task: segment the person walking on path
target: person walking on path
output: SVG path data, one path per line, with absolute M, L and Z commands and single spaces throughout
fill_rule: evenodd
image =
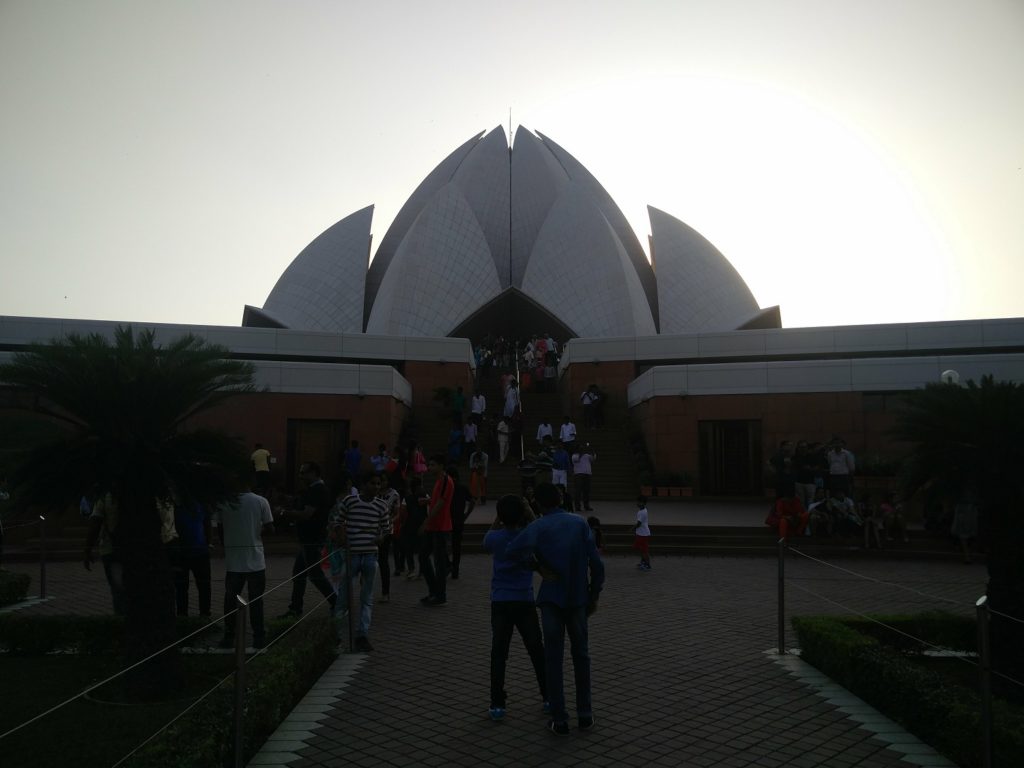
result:
M 360 581 L 360 610 L 353 649 L 367 653 L 373 650 L 368 638 L 372 618 L 374 583 L 378 567 L 379 544 L 390 528 L 389 512 L 385 501 L 379 496 L 381 488 L 378 475 L 371 472 L 363 475 L 359 495 L 346 497 L 338 506 L 331 520 L 332 526 L 340 526 L 348 553 L 350 570 L 340 582 L 338 592 L 339 615 L 344 615 L 350 604 L 348 588 L 357 577 Z
M 307 577 L 328 600 L 333 611 L 336 600 L 336 595 L 319 564 L 330 511 L 333 505 L 329 491 L 322 478 L 319 466 L 311 461 L 300 466 L 300 477 L 305 486 L 298 500 L 296 509 L 291 510 L 291 516 L 296 519 L 296 528 L 299 540 L 299 549 L 293 565 L 293 585 L 291 598 L 286 616 L 301 616 L 303 609 Z
M 379 484 L 379 497 L 387 509 L 388 517 L 388 524 L 387 529 L 381 537 L 378 547 L 378 562 L 381 585 L 381 602 L 388 602 L 390 598 L 390 589 L 391 575 L 389 559 L 392 548 L 396 550 L 395 561 L 398 562 L 396 532 L 399 522 L 402 504 L 402 495 L 398 490 L 390 486 L 390 477 L 385 471 L 379 469 L 376 473 Z
M 420 530 L 427 516 L 427 504 L 429 497 L 423 495 L 421 478 L 414 476 L 410 482 L 408 492 L 405 497 L 405 517 L 402 522 L 399 543 L 399 550 L 401 554 L 395 576 L 399 575 L 399 571 L 404 573 L 407 580 L 416 579 L 416 557 L 419 551 L 419 541 L 422 535 Z
M 474 502 L 482 506 L 486 504 L 487 486 L 487 480 L 489 461 L 489 454 L 480 448 L 470 455 L 469 461 L 470 471 L 470 489 Z
M 597 457 L 595 452 L 591 449 L 590 444 L 586 443 L 578 451 L 573 453 L 571 457 L 573 469 L 576 511 L 593 511 L 590 502 L 591 483 L 593 470 L 592 466 Z
M 482 418 L 486 411 L 486 398 L 481 391 L 477 389 L 471 399 L 471 415 L 480 418 Z
M 246 588 L 249 600 L 249 615 L 255 649 L 265 646 L 264 611 L 263 595 L 266 587 L 266 566 L 262 536 L 273 533 L 273 517 L 269 503 L 264 497 L 250 491 L 247 482 L 235 501 L 220 507 L 214 513 L 213 522 L 219 529 L 224 552 L 225 577 L 224 610 L 225 616 L 237 607 L 236 597 Z M 229 618 L 224 621 L 224 636 L 220 643 L 221 647 L 230 648 L 234 646 L 235 621 Z
M 499 421 L 496 428 L 499 451 L 499 464 L 504 464 L 508 454 L 510 429 L 507 419 L 503 417 Z
M 199 616 L 209 617 L 211 613 L 211 576 L 209 544 L 211 540 L 210 531 L 210 520 L 203 505 L 194 501 L 175 504 L 175 527 L 179 535 L 176 544 L 169 548 L 175 580 L 177 614 L 186 617 L 189 612 L 189 587 L 190 573 L 194 577 L 198 594 Z
M 506 667 L 513 631 L 518 631 L 533 666 L 545 712 L 550 708 L 547 697 L 544 650 L 533 590 L 533 572 L 523 561 L 505 557 L 506 546 L 534 518 L 520 497 L 507 495 L 498 500 L 496 517 L 490 531 L 484 536 L 483 549 L 493 555 L 491 590 L 491 621 L 492 639 L 490 657 L 490 702 L 489 715 L 492 720 L 499 720 L 505 717 L 507 696 L 504 687 Z
M 575 445 L 577 434 L 576 427 L 569 416 L 566 415 L 560 428 L 559 433 L 559 441 L 564 445 L 567 450 L 571 452 Z
M 639 496 L 637 500 L 637 510 L 633 548 L 640 553 L 640 561 L 638 568 L 643 571 L 650 571 L 651 567 L 649 551 L 649 546 L 651 534 L 648 520 L 647 499 L 643 496 Z
M 545 648 L 546 688 L 551 706 L 551 718 L 547 727 L 556 735 L 569 735 L 569 726 L 564 694 L 563 661 L 565 634 L 569 634 L 575 679 L 577 722 L 580 730 L 590 730 L 594 725 L 591 691 L 591 668 L 587 621 L 596 609 L 599 595 L 604 583 L 605 569 L 586 521 L 560 508 L 560 495 L 554 484 L 542 483 L 536 489 L 536 496 L 544 515 L 529 525 L 506 546 L 505 553 L 509 559 L 534 554 L 543 569 L 543 579 L 538 596 Z
M 439 606 L 446 603 L 446 582 L 449 569 L 448 547 L 451 539 L 452 529 L 451 507 L 454 493 L 454 483 L 445 471 L 444 458 L 436 454 L 428 461 L 428 470 L 436 478 L 430 498 L 427 517 L 420 527 L 422 533 L 420 567 L 429 589 L 429 594 L 420 600 L 421 604 L 429 606 Z
M 459 578 L 461 560 L 462 542 L 465 522 L 475 507 L 475 501 L 468 487 L 459 481 L 458 469 L 453 465 L 449 465 L 446 471 L 451 479 L 454 486 L 451 507 L 452 532 L 451 537 L 451 555 L 450 570 L 451 578 L 455 580 Z
M 352 440 L 350 448 L 345 451 L 343 455 L 343 463 L 346 471 L 354 482 L 361 476 L 362 455 L 359 446 L 358 440 Z

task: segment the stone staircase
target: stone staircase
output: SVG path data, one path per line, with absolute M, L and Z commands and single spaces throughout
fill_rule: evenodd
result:
M 626 500 L 635 498 L 638 489 L 636 468 L 628 441 L 625 414 L 611 413 L 602 429 L 587 429 L 577 422 L 578 443 L 590 442 L 597 455 L 592 483 L 592 497 L 608 500 Z M 541 392 L 527 391 L 521 394 L 523 414 L 523 441 L 527 452 L 535 452 L 539 446 L 536 440 L 537 429 L 545 417 L 551 424 L 553 433 L 556 438 L 565 414 L 561 394 L 557 392 Z M 518 445 L 511 445 L 506 465 L 498 465 L 496 443 L 491 455 L 488 483 L 488 497 L 496 498 L 507 493 L 519 493 L 520 481 L 517 466 L 520 456 Z M 489 413 L 496 418 L 500 414 L 504 399 L 499 375 L 481 382 L 481 390 L 487 399 Z

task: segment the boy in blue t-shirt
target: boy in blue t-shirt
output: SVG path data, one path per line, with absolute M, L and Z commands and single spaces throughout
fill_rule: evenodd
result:
M 489 714 L 492 720 L 501 720 L 505 714 L 506 696 L 504 685 L 506 664 L 513 631 L 517 628 L 532 662 L 544 706 L 547 712 L 545 665 L 542 638 L 533 591 L 533 572 L 525 560 L 506 558 L 504 554 L 508 544 L 533 517 L 528 507 L 520 497 L 506 494 L 497 503 L 497 517 L 484 540 L 484 550 L 493 553 L 493 571 L 491 586 L 491 616 L 492 636 L 490 682 L 491 688 Z

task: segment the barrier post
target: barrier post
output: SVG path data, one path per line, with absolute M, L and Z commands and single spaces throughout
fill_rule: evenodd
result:
M 46 573 L 46 535 L 45 526 L 46 518 L 39 514 L 40 529 L 40 598 L 45 599 L 47 590 Z
M 785 538 L 780 538 L 778 544 L 778 556 L 777 560 L 778 580 L 777 586 L 778 594 L 778 636 L 777 655 L 786 655 L 785 644 L 785 588 L 784 584 L 785 570 L 786 541 Z
M 987 596 L 982 596 L 976 603 L 977 627 L 981 704 L 982 738 L 982 768 L 992 768 L 992 700 L 991 677 L 990 614 Z
M 233 725 L 234 733 L 234 768 L 243 768 L 243 719 L 245 695 L 245 679 L 246 615 L 248 603 L 238 594 L 235 622 L 235 660 L 236 664 L 235 679 L 235 696 Z

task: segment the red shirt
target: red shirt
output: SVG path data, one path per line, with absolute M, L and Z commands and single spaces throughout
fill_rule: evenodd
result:
M 454 489 L 454 484 L 450 476 L 446 474 L 442 478 L 436 481 L 430 497 L 429 510 L 433 510 L 439 499 L 443 499 L 441 510 L 436 516 L 427 520 L 424 530 L 428 532 L 452 532 L 451 505 Z
M 777 517 L 794 517 L 799 518 L 806 514 L 806 512 L 798 497 L 793 496 L 788 498 L 784 497 L 779 498 L 776 503 L 775 509 Z

